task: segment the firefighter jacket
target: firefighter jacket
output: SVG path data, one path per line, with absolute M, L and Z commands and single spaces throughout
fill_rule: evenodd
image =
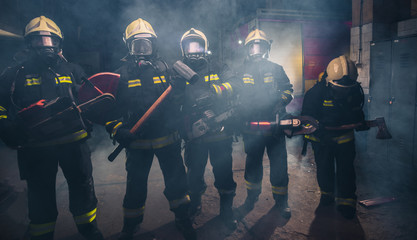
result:
M 23 121 L 17 114 L 21 110 L 43 99 L 47 102 L 59 98 L 71 99 L 69 100 L 78 105 L 77 90 L 86 76 L 80 66 L 60 59 L 54 64 L 49 66 L 35 58 L 31 58 L 26 61 L 15 66 L 7 68 L 0 77 L 0 120 L 5 120 L 12 121 L 20 124 L 19 129 L 27 127 L 28 122 Z M 52 134 L 47 136 L 28 136 L 29 138 L 38 139 L 42 139 L 34 144 L 29 143 L 29 146 L 47 146 L 72 142 L 86 138 L 88 134 L 83 121 L 79 115 L 76 115 L 74 121 L 78 126 L 73 126 L 63 125 L 62 129 L 70 127 L 74 127 L 74 132 L 60 136 Z M 55 122 L 53 125 L 60 124 Z M 39 135 L 45 135 L 40 132 Z
M 228 66 L 211 60 L 203 64 L 189 66 L 201 77 L 195 84 L 187 84 L 185 90 L 185 97 L 183 109 L 184 123 L 184 127 L 183 131 L 187 132 L 191 131 L 193 123 L 205 117 L 204 111 L 210 110 L 217 116 L 233 108 L 233 104 L 236 98 L 236 94 L 240 91 L 242 84 Z M 232 119 L 230 118 L 221 123 L 224 125 L 226 131 L 221 134 L 230 136 L 232 131 L 231 124 Z M 208 139 L 212 134 L 208 134 L 204 137 Z M 215 139 L 218 134 L 214 134 L 213 139 Z
M 238 71 L 238 75 L 243 83 L 243 87 L 239 99 L 240 111 L 243 122 L 252 121 L 276 121 L 276 113 L 285 114 L 285 106 L 290 103 L 293 98 L 292 94 L 293 90 L 292 86 L 282 66 L 262 58 L 260 61 L 256 62 L 245 60 L 245 61 Z
M 120 78 L 117 93 L 117 106 L 123 118 L 123 127 L 131 129 L 136 123 L 160 96 L 168 87 L 170 83 L 170 79 L 167 66 L 165 62 L 159 59 L 154 59 L 139 67 L 135 61 L 128 59 L 116 72 L 120 74 Z M 155 111 L 139 130 L 136 134 L 137 139 L 158 139 L 173 135 L 178 129 L 181 100 L 181 92 L 174 89 Z M 170 137 L 171 141 L 168 144 L 178 140 L 178 133 L 176 137 Z M 143 146 L 143 148 L 153 148 L 150 146 Z
M 320 129 L 312 135 L 306 135 L 307 139 L 318 142 L 321 140 L 328 140 L 340 144 L 352 141 L 354 138 L 353 130 L 325 130 L 324 126 L 335 127 L 343 125 L 359 123 L 364 121 L 364 114 L 362 109 L 364 101 L 364 95 L 360 83 L 350 89 L 346 97 L 340 98 L 335 97 L 335 95 L 330 86 L 326 86 L 326 82 L 322 81 L 313 86 L 305 95 L 303 102 L 303 105 L 301 115 L 306 115 L 314 118 L 319 121 Z

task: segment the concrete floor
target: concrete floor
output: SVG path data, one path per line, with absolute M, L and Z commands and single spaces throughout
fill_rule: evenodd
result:
M 292 209 L 292 217 L 288 220 L 282 218 L 274 208 L 269 177 L 269 161 L 264 157 L 264 171 L 263 190 L 259 200 L 252 211 L 247 213 L 240 208 L 246 196 L 243 176 L 245 159 L 241 141 L 234 144 L 234 178 L 237 183 L 237 194 L 234 202 L 235 212 L 239 219 L 238 229 L 231 232 L 221 225 L 218 218 L 219 197 L 213 185 L 213 177 L 210 164 L 207 168 L 206 177 L 208 188 L 203 198 L 203 213 L 195 219 L 195 226 L 199 239 L 321 239 L 417 239 L 417 194 L 413 191 L 396 192 L 397 201 L 367 209 L 359 204 L 357 216 L 351 220 L 347 220 L 340 216 L 333 207 L 328 207 L 316 212 L 316 208 L 320 197 L 315 176 L 315 165 L 310 147 L 307 156 L 301 157 L 301 137 L 295 137 L 287 140 L 289 173 L 290 177 L 289 192 L 289 204 Z M 124 194 L 126 173 L 124 169 L 124 157 L 122 153 L 114 162 L 107 161 L 107 156 L 114 149 L 102 128 L 96 128 L 90 141 L 92 150 L 96 194 L 99 201 L 97 219 L 99 225 L 106 239 L 115 239 L 122 226 L 122 201 Z M 2 188 L 10 188 L 8 194 L 0 197 L 0 239 L 23 239 L 28 223 L 27 210 L 26 184 L 19 178 L 15 151 L 0 146 L 0 181 Z M 168 202 L 163 195 L 164 183 L 157 161 L 154 161 L 149 178 L 149 190 L 144 221 L 135 239 L 170 239 L 174 240 L 183 238 L 175 228 L 173 214 L 169 211 Z M 59 213 L 55 235 L 55 239 L 82 239 L 78 234 L 68 209 L 68 188 L 60 171 L 57 178 L 57 197 Z M 359 200 L 382 196 L 380 191 L 376 191 L 379 184 L 369 177 L 365 169 L 358 164 L 357 168 L 358 176 L 358 196 Z M 367 155 L 359 150 L 357 163 L 365 162 Z M 389 188 L 384 194 L 390 194 Z

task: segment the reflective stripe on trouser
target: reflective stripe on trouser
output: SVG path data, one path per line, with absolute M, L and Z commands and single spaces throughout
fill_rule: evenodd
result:
M 234 190 L 219 189 L 218 188 L 218 193 L 221 195 L 235 194 L 236 191 L 233 189 Z
M 158 149 L 167 146 L 176 142 L 181 139 L 180 138 L 178 132 L 176 132 L 159 138 L 151 139 L 139 139 L 134 141 L 130 144 L 129 148 L 134 149 Z
M 183 198 L 188 193 L 185 169 L 182 158 L 180 142 L 178 141 L 162 148 L 154 149 L 127 149 L 127 153 L 126 168 L 127 172 L 126 193 L 123 202 L 123 207 L 127 209 L 138 209 L 144 206 L 146 201 L 148 189 L 148 178 L 155 154 L 156 156 L 164 178 L 165 187 L 164 194 L 169 201 L 172 201 Z
M 272 186 L 272 193 L 275 195 L 287 195 L 288 193 L 288 186 L 279 187 L 275 186 Z
M 170 209 L 175 209 L 184 204 L 186 204 L 190 203 L 190 197 L 189 195 L 185 195 L 184 197 L 177 199 L 176 199 L 169 201 Z
M 355 208 L 356 208 L 356 200 L 351 198 L 336 198 L 336 204 L 339 205 L 344 205 L 349 206 Z
M 74 220 L 77 225 L 84 224 L 92 222 L 96 218 L 96 214 L 97 208 L 94 208 L 93 210 L 86 213 L 78 216 L 74 216 Z
M 42 224 L 32 224 L 32 222 L 29 226 L 30 228 L 30 232 L 31 236 L 40 236 L 54 231 L 56 222 L 54 222 L 56 221 Z
M 145 206 L 142 207 L 134 209 L 123 208 L 123 213 L 125 218 L 137 218 L 141 216 L 143 216 L 145 210 Z
M 329 192 L 323 191 L 321 188 L 320 191 L 321 195 L 325 195 L 332 196 L 335 194 L 333 192 Z
M 262 182 L 257 183 L 253 183 L 246 180 L 245 179 L 246 188 L 249 190 L 257 190 L 261 191 L 262 187 Z

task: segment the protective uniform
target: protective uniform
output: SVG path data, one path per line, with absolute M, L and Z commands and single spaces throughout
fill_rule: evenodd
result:
M 243 64 L 238 71 L 240 77 L 243 82 L 243 88 L 239 98 L 240 106 L 240 112 L 243 124 L 253 121 L 276 121 L 276 113 L 283 117 L 286 112 L 285 107 L 292 99 L 293 89 L 283 67 L 266 59 L 268 55 L 270 44 L 263 31 L 256 29 L 248 35 L 245 41 L 245 45 L 248 55 Z M 281 132 L 270 132 L 251 130 L 243 127 L 242 131 L 246 155 L 245 177 L 247 192 L 247 198 L 244 205 L 248 208 L 252 209 L 261 192 L 263 173 L 262 161 L 265 149 L 265 147 L 270 161 L 270 178 L 273 196 L 276 202 L 276 206 L 281 210 L 282 215 L 290 217 L 290 210 L 287 203 L 288 195 L 288 185 L 287 156 L 285 140 L 285 135 Z
M 97 202 L 92 175 L 92 167 L 89 148 L 86 141 L 89 135 L 88 127 L 75 128 L 74 132 L 69 131 L 65 134 L 57 135 L 42 135 L 34 136 L 23 130 L 27 127 L 28 122 L 24 122 L 19 116 L 18 112 L 42 99 L 49 101 L 58 97 L 70 99 L 77 104 L 77 87 L 81 84 L 85 74 L 79 66 L 65 61 L 57 55 L 61 50 L 62 35 L 58 26 L 51 20 L 42 16 L 34 19 L 26 26 L 25 39 L 32 55 L 30 59 L 16 66 L 7 68 L 0 78 L 0 136 L 9 147 L 17 148 L 19 168 L 21 179 L 26 180 L 28 189 L 28 202 L 31 239 L 53 239 L 54 228 L 57 215 L 55 184 L 58 165 L 60 166 L 68 183 L 70 202 L 70 210 L 80 233 L 87 239 L 103 239 L 95 220 Z M 34 118 L 40 117 L 34 114 L 29 115 Z
M 306 135 L 305 138 L 312 142 L 317 169 L 317 178 L 321 193 L 321 198 L 320 205 L 331 205 L 335 200 L 335 195 L 338 209 L 345 217 L 350 218 L 354 216 L 356 207 L 356 197 L 355 193 L 356 189 L 354 163 L 355 153 L 354 130 L 328 130 L 324 129 L 325 126 L 334 127 L 349 124 L 364 122 L 364 114 L 362 109 L 364 98 L 361 86 L 356 80 L 358 75 L 356 68 L 353 63 L 345 56 L 340 56 L 330 62 L 321 80 L 312 88 L 305 95 L 301 114 L 311 116 L 318 120 L 322 129 L 317 131 L 312 135 Z
M 218 190 L 220 197 L 220 215 L 225 222 L 226 226 L 232 228 L 236 227 L 236 223 L 233 218 L 232 205 L 235 194 L 236 184 L 233 178 L 232 165 L 232 136 L 233 132 L 229 121 L 218 123 L 225 128 L 215 130 L 213 125 L 209 126 L 213 129 L 201 137 L 194 138 L 192 135 L 192 124 L 201 119 L 209 120 L 231 109 L 231 101 L 241 87 L 241 83 L 235 76 L 233 72 L 225 65 L 209 59 L 207 54 L 208 42 L 204 33 L 191 27 L 189 31 L 185 32 L 181 39 L 181 46 L 184 63 L 191 67 L 194 71 L 198 73 L 201 79 L 192 85 L 190 84 L 186 86 L 185 95 L 185 100 L 183 111 L 185 117 L 184 126 L 184 137 L 186 141 L 185 150 L 185 162 L 188 169 L 187 174 L 191 200 L 191 211 L 193 216 L 198 215 L 201 211 L 201 197 L 207 187 L 204 180 L 204 174 L 209 155 L 215 179 L 214 185 Z
M 170 80 L 166 63 L 156 56 L 156 35 L 150 24 L 144 20 L 139 18 L 131 23 L 127 28 L 124 36 L 129 49 L 129 53 L 120 69 L 116 70 L 120 75 L 117 103 L 123 117 L 122 121 L 115 120 L 106 124 L 111 136 L 126 147 L 127 158 L 126 162 L 127 178 L 126 192 L 123 203 L 124 213 L 124 224 L 120 239 L 131 239 L 138 226 L 143 220 L 147 190 L 147 182 L 154 155 L 157 157 L 164 177 L 165 185 L 164 193 L 169 202 L 171 211 L 175 213 L 177 227 L 182 232 L 186 239 L 195 239 L 195 233 L 188 215 L 189 197 L 187 193 L 187 185 L 185 169 L 181 153 L 181 143 L 178 131 L 180 105 L 181 87 L 176 85 Z M 173 85 L 173 91 L 169 96 L 136 134 L 131 134 L 129 131 L 140 118 L 167 88 L 169 84 Z

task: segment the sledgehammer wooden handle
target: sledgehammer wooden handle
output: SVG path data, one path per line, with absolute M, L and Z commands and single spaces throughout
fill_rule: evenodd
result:
M 172 88 L 170 84 L 169 86 L 160 96 L 145 113 L 136 123 L 130 130 L 130 133 L 134 134 L 143 124 L 152 114 L 159 105 L 161 104 L 171 91 L 173 89 Z M 120 153 L 126 146 L 119 144 L 117 148 L 108 156 L 108 160 L 112 162 Z

